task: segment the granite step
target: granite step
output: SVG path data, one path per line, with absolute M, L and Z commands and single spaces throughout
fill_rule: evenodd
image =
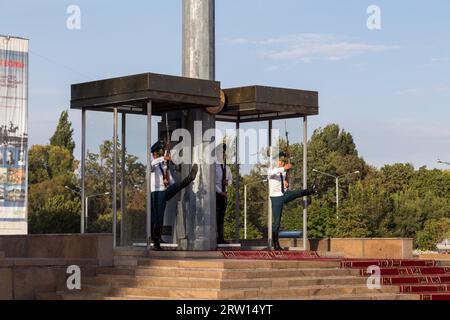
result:
M 341 296 L 349 295 L 352 296 L 358 296 L 362 294 L 374 295 L 383 294 L 399 294 L 399 288 L 394 286 L 384 286 L 379 289 L 370 290 L 366 285 L 321 285 L 317 286 L 306 286 L 287 288 L 272 288 L 265 290 L 261 290 L 257 291 L 257 296 L 254 296 L 256 290 L 250 291 L 250 290 L 232 295 L 227 294 L 227 292 L 221 292 L 225 295 L 224 298 L 239 299 L 253 298 L 264 299 L 287 298 L 301 299 L 305 297 L 314 298 L 318 297 Z
M 84 285 L 81 292 L 103 296 L 117 296 L 121 297 L 132 296 L 140 296 L 162 298 L 170 299 L 174 298 L 197 299 L 257 299 L 292 298 L 299 299 L 307 297 L 338 295 L 351 295 L 370 294 L 374 295 L 379 294 L 398 294 L 400 289 L 396 286 L 388 286 L 373 290 L 368 289 L 365 285 L 331 285 L 304 286 L 285 288 L 260 288 L 238 289 L 226 289 L 180 288 L 144 287 L 140 288 L 132 287 L 115 287 L 91 285 Z
M 361 277 L 348 276 L 310 277 L 291 277 L 283 279 L 267 278 L 230 280 L 228 279 L 207 279 L 201 278 L 173 277 L 123 276 L 100 275 L 96 277 L 84 277 L 81 284 L 114 287 L 170 287 L 197 288 L 220 289 L 235 289 L 283 287 L 291 287 L 321 285 L 346 285 L 355 284 L 360 285 L 366 283 L 366 279 Z
M 163 259 L 141 258 L 137 260 L 137 266 L 155 266 L 166 267 L 189 268 L 204 268 L 225 269 L 229 270 L 234 269 L 265 269 L 269 268 L 274 269 L 282 269 L 295 268 L 299 269 L 306 268 L 336 268 L 340 267 L 340 262 L 335 260 L 318 260 L 314 259 L 308 260 L 245 260 L 235 259 L 237 260 L 229 259 L 204 259 L 200 260 L 196 259 Z
M 308 277 L 317 276 L 358 276 L 360 271 L 353 269 L 327 268 L 302 268 L 280 269 L 274 270 L 269 268 L 261 269 L 242 269 L 226 270 L 218 268 L 186 268 L 164 267 L 121 267 L 109 268 L 97 268 L 97 274 L 114 275 L 158 276 L 165 277 L 187 277 L 196 278 L 219 279 L 246 279 L 269 278 L 275 278 L 298 277 L 304 276 Z
M 62 258 L 13 258 L 9 257 L 7 258 L 2 258 L 0 262 L 0 266 L 9 267 L 15 266 L 20 267 L 56 267 L 60 266 L 62 267 L 70 265 L 77 265 L 81 267 L 86 266 L 93 266 L 93 267 L 98 265 L 98 259 L 84 259 Z
M 85 301 L 90 300 L 167 300 L 167 298 L 163 298 L 142 296 L 135 296 L 131 295 L 125 296 L 107 296 L 100 294 L 95 294 L 83 292 L 60 292 L 56 293 L 41 293 L 37 294 L 37 300 L 81 300 Z M 186 299 L 180 298 L 171 298 L 171 300 L 184 300 Z
M 176 259 L 193 259 L 191 258 L 200 259 L 224 259 L 223 254 L 219 251 L 171 251 L 167 250 L 160 251 L 148 250 L 144 248 L 127 248 L 123 249 L 114 249 L 114 256 L 121 257 L 127 257 L 144 258 L 149 257 L 153 258 Z
M 271 300 L 349 300 L 356 300 L 360 301 L 365 300 L 420 300 L 422 295 L 414 294 L 376 294 L 370 293 L 368 294 L 349 294 L 318 296 L 309 297 L 291 298 L 281 297 L 283 298 L 271 298 Z M 39 293 L 37 299 L 40 300 L 165 300 L 168 298 L 160 297 L 136 296 L 135 295 L 119 296 L 110 296 L 81 292 L 61 292 L 57 293 Z M 185 300 L 185 298 L 171 298 L 171 300 Z M 248 299 L 249 300 L 260 300 L 260 298 Z M 189 299 L 192 300 L 203 300 L 201 299 Z

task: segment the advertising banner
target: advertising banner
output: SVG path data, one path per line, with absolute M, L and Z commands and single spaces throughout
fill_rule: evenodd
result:
M 28 113 L 28 40 L 14 37 L 0 36 L 0 234 L 27 234 L 27 177 Z

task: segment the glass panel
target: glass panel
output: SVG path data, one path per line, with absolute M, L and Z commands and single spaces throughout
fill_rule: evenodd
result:
M 122 224 L 123 230 L 121 234 L 124 237 L 118 242 L 121 246 L 146 245 L 146 201 L 147 197 L 146 182 L 146 125 L 147 123 L 145 115 L 140 115 L 126 114 L 125 139 L 125 172 L 124 176 L 125 180 L 125 195 L 124 202 L 120 207 L 124 207 L 123 219 Z M 120 148 L 120 158 L 122 158 L 122 151 Z M 122 186 L 120 182 L 120 192 Z M 121 133 L 121 125 L 119 131 Z
M 113 113 L 105 112 L 86 111 L 86 129 L 85 186 L 85 233 L 112 233 L 112 178 L 113 150 L 112 146 L 113 130 Z

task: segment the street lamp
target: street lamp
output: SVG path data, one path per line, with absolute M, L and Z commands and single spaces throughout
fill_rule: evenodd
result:
M 67 186 L 64 186 L 64 188 L 76 194 L 80 195 L 82 194 L 78 191 Z
M 88 196 L 85 197 L 85 224 L 86 224 L 85 229 L 87 232 L 88 220 L 88 208 L 89 198 L 94 197 L 102 196 L 111 194 L 109 193 L 111 192 L 104 192 L 106 193 L 101 193 Z
M 450 162 L 446 162 L 439 159 L 436 161 L 441 164 L 450 165 Z
M 336 189 L 336 216 L 338 220 L 339 218 L 339 179 L 353 174 L 359 174 L 360 172 L 361 171 L 357 171 L 353 172 L 338 176 L 333 175 L 328 173 L 322 172 L 316 169 L 313 169 L 313 172 L 319 173 L 323 175 L 331 177 L 335 179 Z
M 267 179 L 263 179 L 265 180 L 261 180 L 257 181 L 247 184 L 244 185 L 244 239 L 247 239 L 247 188 L 248 186 L 256 184 L 267 181 Z
M 88 210 L 88 206 L 89 198 L 94 197 L 106 195 L 109 195 L 110 193 L 111 192 L 107 192 L 105 193 L 101 193 L 88 196 L 86 196 L 84 200 L 85 202 L 85 217 L 81 217 L 81 228 L 80 233 L 83 234 L 85 233 L 85 229 L 87 232 L 87 226 Z M 78 191 L 71 188 L 67 186 L 64 186 L 66 189 L 72 192 L 81 196 L 81 193 Z

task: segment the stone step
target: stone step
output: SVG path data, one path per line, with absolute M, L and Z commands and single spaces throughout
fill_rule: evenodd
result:
M 84 277 L 82 280 L 82 285 L 114 287 L 163 287 L 167 288 L 171 287 L 217 289 L 233 289 L 285 287 L 311 286 L 326 285 L 345 285 L 356 284 L 360 285 L 366 283 L 365 278 L 348 276 L 312 277 L 303 277 L 280 279 L 268 278 L 228 280 L 177 277 L 173 277 L 123 276 L 100 275 L 96 277 Z
M 351 296 L 369 295 L 375 296 L 381 294 L 399 294 L 399 288 L 395 286 L 386 286 L 379 289 L 372 290 L 368 289 L 366 285 L 322 285 L 320 286 L 306 286 L 287 288 L 273 288 L 262 290 L 246 290 L 239 292 L 231 292 L 222 291 L 222 294 L 221 298 L 226 299 L 245 299 L 250 298 L 267 299 L 292 298 L 297 299 L 322 297 L 339 296 L 343 296 L 347 295 Z
M 379 294 L 368 293 L 364 294 L 351 294 L 331 295 L 307 297 L 291 298 L 281 297 L 283 298 L 273 298 L 270 300 L 349 300 L 420 300 L 422 296 L 415 294 L 385 294 L 383 293 Z M 166 300 L 167 298 L 158 297 L 138 296 L 129 295 L 125 296 L 110 296 L 81 292 L 66 292 L 62 293 L 39 293 L 36 300 Z M 171 300 L 185 300 L 185 298 L 171 298 Z M 247 299 L 250 300 L 260 300 L 260 298 Z M 197 300 L 196 298 L 191 300 Z
M 212 289 L 200 289 L 192 288 L 188 289 L 184 288 L 166 288 L 162 287 L 160 288 L 154 287 L 144 288 L 122 287 L 95 286 L 84 285 L 81 291 L 82 293 L 93 294 L 101 296 L 127 297 L 130 296 L 142 296 L 150 298 L 171 299 L 177 298 L 192 299 L 218 299 L 218 294 L 220 290 Z
M 100 296 L 117 296 L 121 297 L 132 296 L 143 296 L 151 298 L 163 298 L 170 299 L 174 298 L 195 299 L 257 299 L 293 298 L 297 299 L 308 298 L 319 296 L 332 296 L 351 295 L 370 294 L 374 295 L 381 294 L 398 294 L 400 289 L 396 286 L 387 286 L 380 289 L 370 290 L 364 285 L 336 285 L 306 286 L 286 288 L 274 288 L 232 289 L 222 289 L 170 288 L 142 288 L 120 287 L 96 286 L 84 285 L 81 292 L 89 294 L 96 294 Z
M 90 300 L 167 300 L 167 298 L 156 297 L 138 296 L 129 295 L 127 296 L 107 296 L 100 294 L 81 292 L 60 292 L 56 293 L 37 293 L 37 300 L 85 300 L 83 301 Z M 185 300 L 182 298 L 171 298 L 171 300 Z
M 268 268 L 264 269 L 240 269 L 228 270 L 208 268 L 209 269 L 193 268 L 156 267 L 116 267 L 114 268 L 97 268 L 97 274 L 114 275 L 128 275 L 162 277 L 184 277 L 195 278 L 218 279 L 246 279 L 269 278 L 304 277 L 346 276 L 359 276 L 359 271 L 354 269 L 327 268 L 323 269 L 318 268 L 284 269 L 273 270 Z
M 270 300 L 280 300 L 278 299 L 287 300 L 420 300 L 420 295 L 414 294 L 378 294 L 374 295 L 371 293 L 366 294 L 351 295 L 337 295 L 319 296 L 295 298 L 273 298 Z M 165 300 L 167 298 L 143 296 L 132 296 L 134 295 L 116 297 L 82 293 L 52 293 L 48 294 L 39 294 L 37 300 Z M 171 298 L 171 300 L 186 300 L 183 298 Z M 260 298 L 255 298 L 247 300 L 255 300 Z M 191 300 L 197 300 L 196 298 Z
M 222 252 L 218 251 L 180 251 L 166 250 L 160 251 L 148 250 L 145 248 L 121 248 L 114 250 L 114 256 L 123 257 L 140 257 L 144 258 L 149 257 L 155 258 L 176 259 L 193 259 L 191 258 L 200 259 L 224 259 Z
M 184 268 L 204 268 L 225 269 L 229 270 L 234 269 L 265 269 L 269 268 L 274 269 L 282 269 L 295 268 L 299 269 L 306 268 L 336 268 L 340 267 L 340 262 L 335 260 L 318 260 L 314 259 L 308 260 L 245 260 L 235 259 L 237 260 L 229 259 L 204 259 L 200 260 L 196 259 L 161 259 L 141 258 L 137 260 L 137 266 L 158 266 Z
M 81 267 L 84 266 L 94 266 L 98 265 L 98 259 L 77 259 L 67 258 L 69 259 L 63 258 L 7 258 L 3 258 L 0 262 L 0 266 L 6 267 L 10 266 L 39 267 L 49 267 L 62 266 L 77 265 Z

